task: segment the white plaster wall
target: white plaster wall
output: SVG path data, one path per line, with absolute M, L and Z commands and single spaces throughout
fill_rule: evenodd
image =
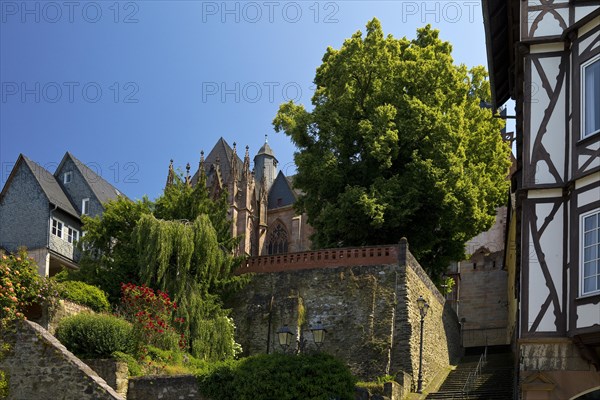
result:
M 590 304 L 586 304 L 577 306 L 577 312 L 578 316 L 577 323 L 577 328 L 583 328 L 591 326 L 595 324 L 600 324 L 600 308 L 598 305 Z

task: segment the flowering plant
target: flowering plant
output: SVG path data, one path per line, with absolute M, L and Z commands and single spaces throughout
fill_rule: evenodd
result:
M 4 326 L 10 320 L 25 318 L 23 312 L 26 306 L 30 305 L 35 298 L 39 287 L 40 278 L 37 271 L 37 266 L 32 258 L 28 257 L 24 249 L 22 249 L 16 254 L 6 255 L 0 252 L 0 326 Z
M 186 348 L 187 342 L 182 330 L 185 319 L 176 317 L 177 306 L 176 302 L 172 301 L 167 293 L 159 290 L 155 290 L 144 285 L 138 286 L 131 283 L 121 283 L 121 300 L 120 309 L 123 316 L 133 324 L 143 343 L 165 349 Z

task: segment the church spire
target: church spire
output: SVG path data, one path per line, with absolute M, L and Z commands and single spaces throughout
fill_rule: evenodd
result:
M 231 172 L 230 175 L 231 182 L 235 182 L 238 178 L 237 151 L 236 142 L 233 142 L 232 157 L 231 156 L 230 169 Z
M 189 163 L 187 163 L 186 166 L 186 172 L 185 183 L 187 186 L 191 186 L 191 182 L 190 169 L 191 168 Z
M 243 178 L 247 180 L 250 176 L 250 162 L 249 151 L 249 147 L 247 144 L 245 148 L 245 153 L 243 165 Z
M 167 187 L 173 184 L 175 176 L 175 174 L 173 166 L 173 159 L 171 159 L 170 162 L 166 184 L 166 188 Z

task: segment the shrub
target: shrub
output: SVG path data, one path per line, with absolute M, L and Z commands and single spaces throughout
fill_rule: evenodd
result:
M 259 355 L 239 360 L 222 363 L 206 373 L 199 376 L 200 390 L 211 399 L 216 400 L 236 399 L 241 400 L 267 399 L 288 400 L 298 399 L 311 400 L 346 399 L 350 400 L 354 399 L 355 381 L 348 368 L 340 361 L 329 355 L 321 353 L 317 354 L 292 356 L 283 354 Z
M 106 293 L 97 287 L 78 281 L 67 281 L 59 283 L 60 294 L 62 298 L 70 300 L 76 303 L 90 307 L 93 310 L 99 312 L 110 310 L 110 305 L 108 301 Z
M 122 283 L 121 288 L 122 294 L 120 308 L 123 317 L 132 323 L 142 343 L 168 350 L 174 350 L 186 348 L 185 337 L 182 333 L 181 325 L 184 321 L 183 318 L 175 318 L 174 314 L 177 309 L 176 303 L 171 300 L 166 292 L 156 291 L 146 286 L 138 286 L 130 283 L 126 284 Z
M 0 251 L 0 329 L 4 328 L 9 320 L 24 318 L 23 312 L 26 306 L 30 305 L 37 295 L 40 282 L 40 278 L 37 271 L 37 266 L 33 260 L 29 257 L 24 249 L 20 249 L 18 254 L 6 255 Z
M 141 366 L 135 358 L 131 355 L 119 351 L 115 351 L 111 356 L 114 360 L 125 362 L 127 363 L 128 367 L 129 376 L 139 376 L 143 375 L 143 370 Z
M 137 344 L 132 325 L 128 322 L 120 318 L 106 314 L 96 314 L 82 313 L 77 315 L 65 318 L 61 320 L 56 332 L 56 336 L 70 351 L 79 356 L 90 358 L 102 358 L 109 357 L 115 352 L 121 352 L 134 355 L 137 354 Z

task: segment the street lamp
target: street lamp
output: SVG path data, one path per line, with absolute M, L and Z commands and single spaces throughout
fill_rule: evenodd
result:
M 320 347 L 323 343 L 325 335 L 327 331 L 323 326 L 319 320 L 316 325 L 313 326 L 310 330 L 313 335 L 313 338 L 316 345 L 319 350 L 321 348 Z
M 422 371 L 423 349 L 423 333 L 424 319 L 427 313 L 429 306 L 425 299 L 421 296 L 417 299 L 417 303 L 421 318 L 420 323 L 420 345 L 419 362 L 418 385 L 417 389 L 417 393 L 422 393 Z
M 280 345 L 284 351 L 289 347 L 292 341 L 294 334 L 287 325 L 285 325 L 282 327 L 277 331 L 278 339 Z

